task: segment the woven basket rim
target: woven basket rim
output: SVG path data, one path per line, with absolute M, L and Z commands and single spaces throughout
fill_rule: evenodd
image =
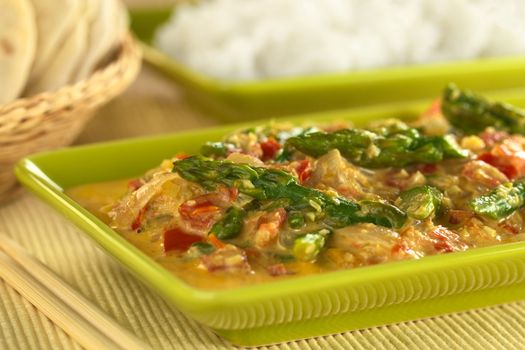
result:
M 26 109 L 37 108 L 43 103 L 49 106 L 49 101 L 54 99 L 58 96 L 68 95 L 74 100 L 81 100 L 86 98 L 86 96 L 74 92 L 82 91 L 86 87 L 98 80 L 100 76 L 108 73 L 114 70 L 116 66 L 122 63 L 132 51 L 141 56 L 141 51 L 129 30 L 123 37 L 114 58 L 109 63 L 93 72 L 87 77 L 74 83 L 66 85 L 54 91 L 46 91 L 30 96 L 20 97 L 14 100 L 4 104 L 0 104 L 0 116 L 8 114 L 12 111 L 22 108 Z M 70 98 L 68 103 L 72 103 Z
M 128 31 L 121 40 L 115 51 L 111 61 L 104 66 L 95 71 L 88 77 L 73 84 L 67 85 L 55 91 L 39 93 L 33 96 L 20 98 L 0 106 L 0 201 L 14 198 L 17 185 L 13 167 L 18 160 L 30 154 L 50 150 L 69 145 L 80 132 L 99 107 L 121 93 L 129 86 L 136 77 L 140 69 L 142 54 L 139 46 L 132 36 Z

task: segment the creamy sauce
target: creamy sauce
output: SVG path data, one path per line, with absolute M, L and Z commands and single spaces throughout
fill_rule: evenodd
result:
M 269 275 L 263 266 L 252 264 L 253 273 L 234 275 L 230 273 L 224 273 L 218 272 L 211 274 L 196 261 L 184 261 L 177 252 L 170 252 L 164 253 L 161 241 L 154 242 L 145 234 L 138 234 L 133 231 L 121 231 L 120 234 L 127 240 L 172 273 L 192 286 L 203 289 L 215 289 L 230 288 L 259 283 L 279 279 L 285 279 L 297 275 L 308 275 L 332 270 L 328 266 L 324 267 L 304 262 L 297 262 L 285 263 L 286 267 L 295 273 L 290 275 L 274 276 Z M 76 186 L 67 190 L 65 193 L 107 224 L 110 225 L 110 219 L 104 209 L 109 207 L 113 204 L 127 192 L 129 179 Z

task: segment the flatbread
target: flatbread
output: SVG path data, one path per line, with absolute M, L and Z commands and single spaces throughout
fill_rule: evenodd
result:
M 128 24 L 127 13 L 119 0 L 92 0 L 92 5 L 95 9 L 93 18 L 90 23 L 88 45 L 88 49 L 83 61 L 75 73 L 74 80 L 77 81 L 86 78 L 96 69 L 98 65 L 103 59 L 121 40 L 127 28 Z
M 14 100 L 19 96 L 28 78 L 31 65 L 34 59 L 36 44 L 36 29 L 34 19 L 34 12 L 29 0 L 0 0 L 0 81 L 0 104 Z
M 47 69 L 49 64 L 55 61 L 57 52 L 71 32 L 76 30 L 77 21 L 83 10 L 84 2 L 89 0 L 30 0 L 34 6 L 37 31 L 37 46 L 35 60 L 31 69 L 27 91 L 34 91 L 31 87 L 34 83 L 38 81 Z
M 64 38 L 62 43 L 54 53 L 53 58 L 47 64 L 45 69 L 40 77 L 29 85 L 26 90 L 28 95 L 32 95 L 38 93 L 46 91 L 54 91 L 66 85 L 71 81 L 74 71 L 78 66 L 82 60 L 86 52 L 87 46 L 88 18 L 81 12 L 67 36 Z

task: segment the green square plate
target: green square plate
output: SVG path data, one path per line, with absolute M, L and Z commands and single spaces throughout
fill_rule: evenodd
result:
M 150 138 L 143 138 L 71 148 L 31 156 L 17 163 L 16 172 L 21 182 L 77 225 L 153 290 L 188 316 L 211 328 L 218 334 L 236 344 L 245 345 L 260 345 L 386 324 L 522 299 L 525 294 L 525 242 L 475 249 L 470 251 L 429 257 L 419 260 L 396 262 L 373 266 L 277 281 L 264 284 L 225 290 L 200 290 L 187 285 L 129 243 L 105 224 L 65 194 L 63 189 L 82 184 L 126 178 L 137 175 L 179 152 L 196 152 L 200 144 L 207 140 L 218 140 L 226 133 L 249 124 L 244 124 Z M 389 117 L 411 118 L 425 108 L 423 104 L 369 107 L 345 112 L 334 112 L 321 115 L 310 115 L 286 119 L 295 122 L 308 120 L 322 122 L 347 119 L 359 124 L 371 120 Z M 506 100 L 525 106 L 525 93 L 519 99 L 507 96 Z
M 215 79 L 195 71 L 167 56 L 152 46 L 152 41 L 156 28 L 169 18 L 171 9 L 138 9 L 131 13 L 132 29 L 143 44 L 145 60 L 183 87 L 190 101 L 221 119 L 229 121 L 241 121 L 256 118 L 314 112 L 324 110 L 331 110 L 382 103 L 391 103 L 431 98 L 438 95 L 444 85 L 450 81 L 455 81 L 458 85 L 478 91 L 491 91 L 525 87 L 525 57 L 491 58 L 420 65 L 416 66 L 378 69 L 355 72 L 295 77 L 256 81 L 238 82 Z

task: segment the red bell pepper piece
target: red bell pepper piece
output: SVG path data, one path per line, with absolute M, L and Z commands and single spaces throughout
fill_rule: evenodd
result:
M 141 226 L 146 210 L 146 206 L 139 211 L 139 213 L 133 222 L 132 221 L 131 228 L 133 230 L 138 230 Z
M 202 241 L 204 239 L 200 236 L 189 234 L 185 232 L 180 228 L 176 227 L 176 228 L 171 229 L 164 232 L 164 250 L 165 252 L 173 250 L 185 251 L 194 243 Z
M 477 158 L 497 168 L 511 180 L 525 175 L 525 151 L 520 143 L 512 139 L 508 139 L 499 144 L 494 146 L 490 152 L 480 154 Z
M 260 143 L 260 147 L 261 147 L 263 153 L 261 159 L 264 161 L 274 159 L 277 153 L 281 148 L 281 146 L 274 138 L 270 137 L 265 141 Z
M 298 176 L 299 181 L 301 184 L 307 181 L 310 177 L 312 173 L 311 164 L 309 160 L 301 160 L 295 170 Z

